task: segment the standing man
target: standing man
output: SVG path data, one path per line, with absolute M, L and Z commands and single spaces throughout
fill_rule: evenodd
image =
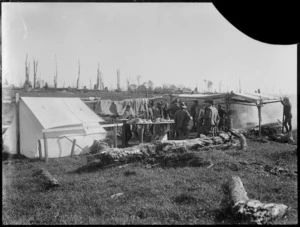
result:
M 227 116 L 227 114 L 225 110 L 223 110 L 221 104 L 219 104 L 218 107 L 218 112 L 220 121 L 219 122 L 218 127 L 219 131 L 222 131 L 224 126 L 226 126 L 226 121 L 225 123 Z
M 152 106 L 153 118 L 154 122 L 157 118 L 162 118 L 161 109 L 161 104 L 158 102 L 155 107 L 155 105 Z
M 175 112 L 180 109 L 179 100 L 180 99 L 177 99 L 173 101 L 173 102 L 167 110 L 167 111 L 169 115 L 170 119 L 174 119 Z
M 204 101 L 209 104 L 208 105 L 205 110 L 204 119 L 204 134 L 206 135 L 210 135 L 210 134 L 214 135 L 216 131 L 216 127 L 218 126 L 219 120 L 218 110 L 214 107 L 214 101 L 212 100 L 206 100 L 208 101 Z
M 167 110 L 168 116 L 169 114 L 170 119 L 174 119 L 174 118 L 176 111 L 180 110 L 179 101 L 179 99 L 175 99 Z M 170 125 L 169 139 L 176 139 L 177 136 L 178 138 L 178 133 L 176 131 L 175 125 L 173 124 Z
M 292 114 L 291 110 L 292 106 L 290 102 L 288 97 L 285 97 L 281 102 L 284 108 L 283 109 L 283 125 L 285 128 L 287 133 L 291 132 L 292 130 L 292 126 L 291 122 L 292 118 Z M 283 129 L 284 131 L 284 128 Z
M 125 146 L 127 147 L 129 144 L 128 143 L 132 136 L 131 128 L 129 124 L 126 123 L 122 126 L 124 126 L 125 136 Z M 128 120 L 133 118 L 132 112 L 131 110 L 131 106 L 129 105 L 127 105 L 124 113 L 122 117 L 123 119 L 127 119 Z
M 198 104 L 198 100 L 193 100 L 194 102 L 192 106 L 191 107 L 191 115 L 193 118 L 193 129 L 195 132 L 196 128 L 197 118 L 196 116 L 199 114 L 200 106 Z
M 180 109 L 176 111 L 175 116 L 174 114 L 175 128 L 178 132 L 178 139 L 180 140 L 184 139 L 188 139 L 189 134 L 188 125 L 189 122 L 192 118 L 187 110 L 187 107 L 183 101 L 180 105 Z
M 164 119 L 167 119 L 168 118 L 168 114 L 167 110 L 168 108 L 168 103 L 167 102 L 163 102 L 162 105 L 162 115 Z
M 204 118 L 205 110 L 205 106 L 203 103 L 202 106 L 198 106 L 200 107 L 198 115 L 196 115 L 197 117 L 197 136 L 196 136 L 197 138 L 200 137 L 200 134 L 203 134 L 204 130 L 203 131 Z

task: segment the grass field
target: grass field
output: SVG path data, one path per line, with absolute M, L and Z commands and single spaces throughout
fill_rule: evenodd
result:
M 86 164 L 86 156 L 78 156 L 71 158 L 50 159 L 49 164 L 39 160 L 17 159 L 2 161 L 3 181 L 3 204 L 2 224 L 9 224 L 236 224 L 239 222 L 233 218 L 228 209 L 228 197 L 223 190 L 229 176 L 238 175 L 243 182 L 249 198 L 257 199 L 263 202 L 271 202 L 282 203 L 290 207 L 287 217 L 281 220 L 276 220 L 273 224 L 297 224 L 298 210 L 297 174 L 273 175 L 263 170 L 265 165 L 287 168 L 292 173 L 297 170 L 297 154 L 293 151 L 298 147 L 294 145 L 275 143 L 262 143 L 248 140 L 248 151 L 234 150 L 219 151 L 219 150 L 201 151 L 201 156 L 215 164 L 211 168 L 197 167 L 164 168 L 158 167 L 152 168 L 136 163 L 121 167 L 106 168 L 91 172 L 75 173 L 76 169 Z M 34 175 L 39 167 L 44 167 L 60 182 L 61 186 L 54 189 L 45 189 Z M 110 197 L 117 193 L 124 193 L 116 198 Z
M 293 152 L 298 146 L 273 142 L 263 143 L 248 140 L 248 151 L 242 151 L 233 149 L 224 151 L 217 150 L 201 151 L 203 158 L 215 164 L 210 168 L 200 167 L 163 168 L 159 167 L 153 168 L 137 163 L 122 167 L 107 168 L 90 172 L 76 173 L 75 170 L 87 164 L 86 156 L 78 156 L 71 158 L 50 159 L 48 163 L 38 160 L 32 160 L 21 158 L 8 159 L 2 153 L 2 173 L 3 197 L 2 224 L 235 224 L 240 223 L 231 214 L 228 208 L 228 196 L 224 192 L 224 185 L 230 176 L 238 175 L 243 182 L 249 197 L 264 202 L 282 203 L 290 207 L 288 214 L 283 220 L 276 220 L 273 224 L 298 224 L 298 218 L 297 167 L 297 153 Z M 101 98 L 118 100 L 126 98 L 132 98 L 145 97 L 145 94 L 134 94 L 110 92 L 76 92 L 50 91 L 46 92 L 38 91 L 25 92 L 17 91 L 23 96 L 82 97 L 96 96 Z M 60 187 L 53 189 L 46 189 L 34 174 L 40 168 L 46 168 L 60 183 Z M 2 105 L 2 117 L 8 124 L 12 120 L 13 105 Z M 284 174 L 274 175 L 264 170 L 265 165 L 273 167 L 282 167 L 289 170 L 291 174 Z M 14 99 L 17 90 L 11 91 L 7 90 L 2 93 Z M 124 193 L 116 198 L 111 198 L 117 193 Z M 294 131 L 294 138 L 297 142 L 297 131 Z

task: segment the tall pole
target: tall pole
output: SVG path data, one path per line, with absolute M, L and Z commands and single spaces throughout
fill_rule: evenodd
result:
M 259 104 L 258 106 L 257 104 L 258 110 L 259 124 L 259 136 L 261 139 L 261 104 Z
M 54 77 L 54 87 L 57 88 L 57 79 L 58 75 L 57 68 L 57 59 L 55 54 L 55 63 L 56 69 Z
M 78 73 L 77 86 L 77 90 L 79 87 L 80 73 L 80 61 L 78 58 Z

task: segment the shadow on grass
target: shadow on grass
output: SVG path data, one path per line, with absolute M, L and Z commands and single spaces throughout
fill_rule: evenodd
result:
M 2 162 L 3 164 L 16 163 L 29 163 L 44 162 L 44 161 L 38 158 L 33 158 L 31 159 L 26 157 L 26 156 L 19 154 L 10 154 L 6 152 L 3 152 L 2 155 Z
M 206 159 L 199 153 L 195 152 L 188 152 L 190 153 L 178 154 L 170 154 L 162 156 L 150 157 L 144 157 L 146 158 L 138 157 L 130 157 L 127 159 L 122 161 L 118 161 L 108 160 L 110 161 L 103 160 L 103 163 L 100 159 L 96 159 L 77 169 L 68 173 L 73 173 L 77 174 L 84 173 L 88 173 L 98 171 L 102 169 L 115 167 L 117 166 L 136 163 L 139 163 L 143 165 L 147 168 L 159 167 L 164 168 L 172 168 L 195 167 L 208 167 L 212 163 Z M 134 173 L 128 173 L 124 176 L 134 175 Z
M 223 193 L 223 195 L 219 208 L 214 210 L 213 211 L 215 218 L 216 225 L 217 224 L 240 224 L 240 220 L 235 217 L 234 216 L 232 212 L 231 208 L 233 205 L 232 200 L 231 202 L 229 188 L 227 183 L 223 183 L 221 186 Z
M 172 198 L 173 202 L 179 205 L 186 205 L 197 204 L 197 199 L 190 195 L 186 193 L 181 193 L 181 194 Z

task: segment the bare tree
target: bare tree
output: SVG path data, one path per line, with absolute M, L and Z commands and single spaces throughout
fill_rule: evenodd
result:
M 130 78 L 128 76 L 126 79 L 127 91 L 131 90 L 129 89 L 130 83 Z
M 96 90 L 99 90 L 100 82 L 100 71 L 99 67 L 100 69 L 100 65 L 98 62 L 97 75 L 96 86 Z
M 140 85 L 140 83 L 141 75 L 138 75 L 137 78 L 138 88 Z
M 37 60 L 33 60 L 33 64 L 34 76 L 34 83 L 33 88 L 36 88 L 37 86 L 37 73 L 38 61 Z
M 56 54 L 55 56 L 55 63 L 56 69 L 54 75 L 54 87 L 56 90 L 57 86 L 57 82 L 58 74 L 57 67 L 57 63 Z
M 25 67 L 25 79 L 24 88 L 27 89 L 32 87 L 32 85 L 29 79 L 30 71 L 30 62 L 26 61 L 28 60 L 28 54 L 26 54 Z
M 120 91 L 120 69 L 117 69 L 117 90 Z
M 208 90 L 210 93 L 212 88 L 213 82 L 212 81 L 208 80 L 207 85 Z
M 79 86 L 80 74 L 80 61 L 78 58 L 78 76 L 76 89 L 77 88 L 78 90 Z
M 153 87 L 154 87 L 153 81 L 150 80 L 147 82 L 148 88 L 150 91 L 153 91 Z

